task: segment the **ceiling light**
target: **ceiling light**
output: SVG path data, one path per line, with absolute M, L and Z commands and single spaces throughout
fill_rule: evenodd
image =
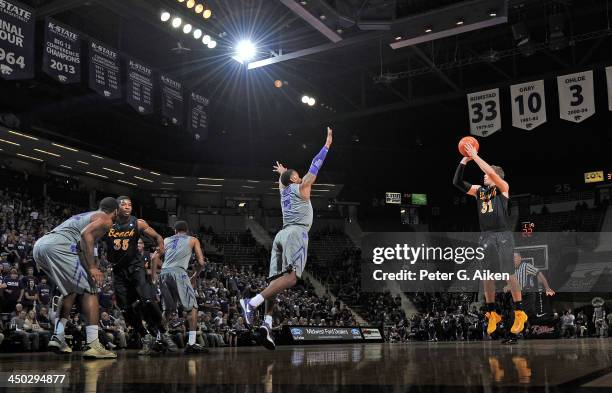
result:
M 463 19 L 459 19 L 458 21 L 457 19 L 456 25 L 460 26 L 464 24 L 464 20 Z
M 84 165 L 89 165 L 89 163 L 84 161 L 79 160 L 75 161 Z
M 234 58 L 241 63 L 251 60 L 255 57 L 256 53 L 256 46 L 249 40 L 242 40 L 236 45 L 235 50 L 235 54 Z
M 308 105 L 310 106 L 314 106 L 316 103 L 316 102 L 315 98 L 311 97 L 310 97 L 308 101 Z
M 140 171 L 141 169 L 137 167 L 127 164 L 119 162 L 121 163 L 118 163 L 122 166 L 128 167 L 133 169 L 138 170 Z
M 16 155 L 22 157 L 30 159 L 37 161 L 41 161 L 41 162 L 45 160 L 42 160 L 42 159 L 30 156 L 24 154 L 16 153 Z
M 9 130 L 8 132 L 15 135 L 30 139 L 34 140 L 38 140 L 38 138 L 30 136 L 30 135 L 23 134 L 18 132 Z
M 195 29 L 193 33 L 194 38 L 196 39 L 200 39 L 203 33 L 202 34 L 202 30 L 198 29 Z
M 171 16 L 169 12 L 165 11 L 161 13 L 161 21 L 164 22 L 168 21 L 169 20 Z
M 108 176 L 103 175 L 96 173 L 87 171 L 84 173 L 91 175 L 99 177 L 106 179 L 108 179 Z
M 217 42 L 213 40 L 211 40 L 207 45 L 209 49 L 213 49 L 217 46 Z
M 130 182 L 122 180 L 117 180 L 118 182 L 134 186 L 137 186 L 137 184 Z
M 308 104 L 308 103 L 310 99 L 310 97 L 305 95 L 303 97 L 302 95 L 301 101 L 302 103 L 307 104 Z
M 203 11 L 203 15 L 204 19 L 209 19 L 212 15 L 212 11 L 209 9 L 207 9 Z
M 433 30 L 431 26 L 429 26 L 425 28 L 425 33 L 429 33 L 433 31 L 431 30 Z
M 17 146 L 20 146 L 20 144 L 15 142 L 9 141 L 8 140 L 0 139 L 0 143 L 1 142 Z
M 208 45 L 211 41 L 211 36 L 207 35 L 204 35 L 202 39 L 202 43 L 206 45 Z
M 137 179 L 151 183 L 155 182 L 154 181 L 146 178 L 144 178 L 137 176 L 132 176 L 136 179 Z
M 32 150 L 45 154 L 50 155 L 56 157 L 61 157 L 61 155 L 54 153 L 43 150 L 41 149 L 35 148 Z
M 80 150 L 66 146 L 60 144 L 54 143 L 52 143 L 52 145 L 67 150 L 75 152 L 77 152 Z
M 190 33 L 192 29 L 192 25 L 190 24 L 185 24 L 183 27 L 183 31 L 185 34 L 189 34 Z
M 204 6 L 201 4 L 197 4 L 195 8 L 195 12 L 199 14 L 200 12 L 201 14 L 204 9 Z
M 172 26 L 175 28 L 177 28 L 181 26 L 182 22 L 181 18 L 179 17 L 175 17 L 172 21 Z
M 187 7 L 189 8 L 193 8 L 195 5 L 195 0 L 188 0 L 186 4 Z
M 107 171 L 123 175 L 125 173 L 123 172 L 112 169 L 104 167 L 102 169 Z

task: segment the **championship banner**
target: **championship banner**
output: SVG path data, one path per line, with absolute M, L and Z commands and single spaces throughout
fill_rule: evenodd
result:
M 0 0 L 0 75 L 3 79 L 10 80 L 28 79 L 34 77 L 34 41 L 35 19 L 32 8 L 19 2 L 11 0 Z
M 607 85 L 608 91 L 608 98 L 609 110 L 612 111 L 612 66 L 610 66 L 606 68 Z
M 106 98 L 111 99 L 116 99 L 121 97 L 120 75 L 120 62 L 119 55 L 117 51 L 92 40 L 89 46 L 89 87 Z
M 488 136 L 501 129 L 501 125 L 499 99 L 499 88 L 473 93 L 467 95 L 471 134 L 483 137 Z
M 141 114 L 149 114 L 153 113 L 153 92 L 154 86 L 152 69 L 133 59 L 127 59 L 127 79 L 126 100 L 129 105 Z
M 59 82 L 68 84 L 81 82 L 81 39 L 80 34 L 69 27 L 63 25 L 49 18 L 45 19 L 45 34 L 42 70 L 51 77 Z
M 173 125 L 178 126 L 183 125 L 183 96 L 182 83 L 174 80 L 167 76 L 162 74 L 160 77 L 161 87 L 161 108 L 162 116 L 170 120 Z
M 546 113 L 544 81 L 540 80 L 521 84 L 513 85 L 510 86 L 512 109 L 512 125 L 517 128 L 528 130 L 533 129 L 547 121 Z
M 207 132 L 208 124 L 208 114 L 207 112 L 209 104 L 209 99 L 195 92 L 190 92 L 189 109 L 188 113 L 189 119 L 189 131 L 195 135 L 200 135 L 200 137 L 204 138 Z
M 593 84 L 593 71 L 586 71 L 579 73 L 571 74 L 557 77 L 560 113 L 560 118 L 569 121 L 579 123 L 593 115 L 595 112 L 595 108 Z

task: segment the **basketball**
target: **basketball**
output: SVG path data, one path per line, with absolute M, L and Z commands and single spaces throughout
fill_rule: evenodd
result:
M 468 156 L 465 149 L 465 145 L 468 144 L 472 145 L 475 149 L 477 152 L 479 149 L 479 142 L 474 137 L 470 136 L 467 136 L 462 138 L 459 142 L 458 147 L 459 151 L 462 155 L 466 157 Z

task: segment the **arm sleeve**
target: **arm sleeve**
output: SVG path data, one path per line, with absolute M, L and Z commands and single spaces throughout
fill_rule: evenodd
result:
M 472 185 L 469 183 L 463 180 L 463 176 L 465 167 L 465 165 L 461 163 L 460 162 L 456 170 L 453 180 L 453 184 L 460 190 L 465 193 L 466 193 L 471 189 Z

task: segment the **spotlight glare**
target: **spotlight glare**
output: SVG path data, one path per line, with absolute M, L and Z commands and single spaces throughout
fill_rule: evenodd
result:
M 464 20 L 461 19 L 457 21 L 456 24 L 456 25 L 460 26 L 464 24 Z
M 204 35 L 202 41 L 203 44 L 208 45 L 211 41 L 211 37 L 208 35 Z
M 212 11 L 209 9 L 207 9 L 203 11 L 203 15 L 204 19 L 209 19 L 212 15 Z
M 309 102 L 310 98 L 309 96 L 304 95 L 301 99 L 302 103 L 307 104 Z
M 172 26 L 175 28 L 177 28 L 181 26 L 182 22 L 181 18 L 179 17 L 175 17 L 172 21 Z
M 204 7 L 202 4 L 197 4 L 195 8 L 195 12 L 199 14 L 200 13 L 203 11 Z
M 493 10 L 489 12 L 490 17 L 495 17 L 497 16 L 497 12 Z
M 185 24 L 183 27 L 183 31 L 185 34 L 189 34 L 190 33 L 192 29 L 192 25 L 190 24 Z
M 313 106 L 317 103 L 316 102 L 315 98 L 311 97 L 310 97 L 308 101 L 308 105 L 312 107 Z
M 212 40 L 207 44 L 209 45 L 207 45 L 209 49 L 213 49 L 217 46 L 217 42 L 213 40 Z
M 195 6 L 195 0 L 188 0 L 186 4 L 187 7 L 191 9 L 192 8 Z
M 196 39 L 200 39 L 202 35 L 202 30 L 198 29 L 195 29 L 193 33 L 194 38 Z
M 432 32 L 432 27 L 426 27 L 425 29 L 425 33 L 429 33 Z
M 242 40 L 236 45 L 235 50 L 235 55 L 239 60 L 241 62 L 248 61 L 254 58 L 256 54 L 256 48 L 254 44 L 249 40 Z
M 171 16 L 169 12 L 165 11 L 161 13 L 161 21 L 164 22 L 168 21 L 169 20 Z

